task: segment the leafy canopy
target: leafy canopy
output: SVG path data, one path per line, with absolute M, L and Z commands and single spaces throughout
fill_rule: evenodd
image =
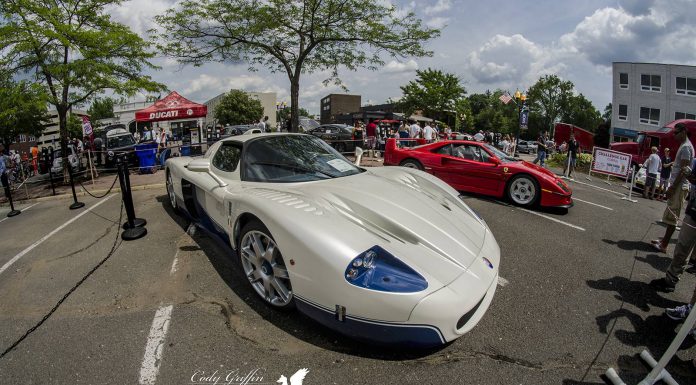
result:
M 6 148 L 15 141 L 20 134 L 24 134 L 37 137 L 41 135 L 45 125 L 50 119 L 47 112 L 46 105 L 46 96 L 41 86 L 26 81 L 14 82 L 7 75 L 0 77 L 0 139 Z
M 114 99 L 107 97 L 105 98 L 96 98 L 92 103 L 87 112 L 90 116 L 90 121 L 95 122 L 101 119 L 112 118 L 115 116 L 113 111 L 114 103 Z
M 298 127 L 298 100 L 301 74 L 327 70 L 330 74 L 325 81 L 342 85 L 338 73 L 341 66 L 350 70 L 361 68 L 376 69 L 384 64 L 383 55 L 394 57 L 427 56 L 433 54 L 422 46 L 423 42 L 439 36 L 439 30 L 424 27 L 412 11 L 403 15 L 389 2 L 365 0 L 184 0 L 176 7 L 154 18 L 162 28 L 156 34 L 161 40 L 161 50 L 184 63 L 199 65 L 212 61 L 247 63 L 252 71 L 264 66 L 273 72 L 285 72 L 290 82 L 291 94 L 291 113 L 294 130 Z
M 399 103 L 400 108 L 410 116 L 414 111 L 420 110 L 425 116 L 442 120 L 446 119 L 446 115 L 454 113 L 456 104 L 463 98 L 466 93 L 465 88 L 460 84 L 460 80 L 456 75 L 428 68 L 427 70 L 416 70 L 416 79 L 401 87 L 403 93 L 403 97 Z
M 223 96 L 221 102 L 215 107 L 214 115 L 220 124 L 227 125 L 232 125 L 249 124 L 259 122 L 263 115 L 263 108 L 260 101 L 251 97 L 246 93 L 240 90 L 232 90 Z

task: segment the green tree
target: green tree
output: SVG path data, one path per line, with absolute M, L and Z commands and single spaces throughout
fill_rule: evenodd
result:
M 7 150 L 20 134 L 30 135 L 37 137 L 43 132 L 44 126 L 50 119 L 47 112 L 46 103 L 47 98 L 41 86 L 25 81 L 15 82 L 8 76 L 2 76 L 0 79 L 0 140 L 4 148 Z
M 155 55 L 149 44 L 122 24 L 111 21 L 107 8 L 120 5 L 121 0 L 56 0 L 48 2 L 35 0 L 2 0 L 0 19 L 0 66 L 15 71 L 23 71 L 36 77 L 45 87 L 49 103 L 54 106 L 58 115 L 64 168 L 68 167 L 66 145 L 68 134 L 67 115 L 74 106 L 80 106 L 106 90 L 119 94 L 133 95 L 140 90 L 156 91 L 165 88 L 148 77 L 141 75 L 142 70 L 159 68 L 149 62 Z
M 67 127 L 69 138 L 77 138 L 81 140 L 83 139 L 83 135 L 82 118 L 78 115 L 69 112 L 68 116 Z
M 577 95 L 573 95 L 568 98 L 567 105 L 563 110 L 561 114 L 561 121 L 572 124 L 589 131 L 594 132 L 602 121 L 602 118 L 599 111 L 594 107 L 592 103 L 581 94 Z
M 290 117 L 290 108 L 286 108 L 279 110 L 277 120 L 278 122 L 282 122 L 287 121 Z M 310 116 L 309 112 L 305 109 L 300 107 L 299 109 L 298 107 L 298 112 L 299 116 Z
M 550 131 L 555 121 L 560 118 L 563 112 L 567 107 L 569 103 L 569 99 L 573 96 L 573 90 L 574 86 L 572 82 L 561 80 L 557 75 L 545 75 L 538 80 L 528 91 L 527 105 L 529 106 L 530 112 L 529 121 L 530 135 L 535 136 L 540 131 Z
M 518 111 L 514 101 L 504 105 L 499 98 L 505 92 L 499 89 L 494 92 L 487 91 L 482 94 L 472 94 L 469 98 L 473 116 L 473 124 L 471 128 L 475 131 L 489 131 L 514 134 L 517 132 L 518 118 Z
M 104 98 L 98 98 L 94 99 L 90 107 L 87 111 L 90 116 L 90 120 L 93 122 L 103 119 L 112 118 L 115 116 L 113 111 L 114 103 L 114 99 L 108 97 Z
M 249 63 L 252 70 L 262 66 L 274 72 L 285 72 L 290 82 L 292 131 L 297 131 L 299 126 L 298 102 L 301 74 L 327 70 L 332 74 L 324 81 L 342 85 L 338 72 L 341 66 L 353 71 L 359 68 L 376 69 L 384 64 L 382 54 L 394 57 L 427 56 L 433 54 L 423 48 L 422 43 L 439 35 L 439 30 L 425 28 L 412 11 L 404 15 L 389 3 L 366 0 L 311 0 L 297 1 L 275 0 L 184 0 L 176 7 L 154 18 L 163 27 L 160 36 L 163 50 L 184 63 L 199 65 L 211 61 L 229 61 Z
M 604 110 L 604 111 L 602 115 L 602 119 L 610 126 L 611 126 L 611 121 L 612 117 L 613 109 L 612 103 L 608 103 Z
M 409 116 L 418 110 L 422 111 L 423 115 L 429 117 L 439 120 L 446 120 L 447 114 L 451 115 L 454 111 L 455 105 L 466 94 L 466 90 L 460 83 L 460 79 L 455 75 L 428 68 L 427 70 L 416 70 L 416 79 L 400 87 L 404 95 L 397 106 Z
M 232 90 L 225 95 L 215 109 L 214 114 L 216 120 L 223 125 L 233 125 L 248 124 L 254 122 L 258 122 L 263 116 L 263 107 L 260 101 L 249 96 L 246 92 L 239 90 Z

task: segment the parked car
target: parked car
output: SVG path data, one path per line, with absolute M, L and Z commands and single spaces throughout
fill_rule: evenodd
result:
M 490 144 L 473 141 L 442 141 L 422 146 L 407 148 L 397 148 L 395 140 L 390 138 L 387 143 L 383 165 L 401 166 L 423 170 L 438 177 L 457 190 L 487 195 L 499 198 L 507 198 L 515 204 L 528 207 L 535 205 L 568 208 L 573 205 L 572 192 L 567 184 L 550 171 L 535 164 L 510 157 Z
M 341 153 L 352 152 L 355 150 L 355 144 L 352 132 L 353 127 L 343 124 L 326 124 L 308 131 L 307 133 L 318 137 L 324 140 Z
M 229 245 L 239 260 L 244 276 L 261 301 L 276 309 L 296 309 L 325 326 L 348 336 L 375 344 L 394 346 L 427 347 L 440 346 L 461 337 L 477 324 L 489 307 L 497 286 L 500 249 L 487 224 L 460 199 L 457 192 L 441 181 L 417 170 L 392 167 L 358 168 L 325 142 L 312 135 L 289 133 L 264 133 L 231 137 L 217 142 L 201 158 L 179 157 L 166 160 L 166 185 L 170 204 Z
M 129 165 L 134 167 L 138 167 L 138 159 L 135 153 L 135 139 L 131 133 L 125 129 L 121 128 L 116 128 L 106 132 L 106 140 L 104 141 L 106 153 L 105 163 L 107 168 L 111 168 L 115 167 L 118 154 L 125 154 L 127 160 Z
M 73 145 L 68 145 L 69 153 L 68 157 L 68 161 L 71 166 L 73 172 L 78 172 L 82 167 L 78 153 Z M 62 152 L 60 148 L 53 152 L 53 163 L 51 168 L 51 172 L 55 174 L 62 174 L 63 170 L 62 163 Z
M 251 128 L 250 128 L 243 133 L 242 135 L 249 135 L 262 133 L 265 131 L 260 128 L 255 127 Z
M 221 135 L 222 140 L 223 139 L 231 136 L 242 135 L 252 127 L 252 125 L 233 125 L 229 126 L 225 126 Z
M 538 145 L 535 143 L 537 142 L 520 140 L 518 143 L 517 150 L 518 152 L 523 153 L 532 154 L 536 154 L 538 149 Z

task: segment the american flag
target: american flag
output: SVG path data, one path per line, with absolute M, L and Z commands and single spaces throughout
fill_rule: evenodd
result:
M 507 104 L 512 100 L 512 96 L 511 98 L 508 93 L 503 93 L 499 98 L 499 100 L 505 104 Z

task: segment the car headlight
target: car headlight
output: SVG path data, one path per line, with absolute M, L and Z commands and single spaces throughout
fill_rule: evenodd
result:
M 428 283 L 421 275 L 404 263 L 380 247 L 374 246 L 353 259 L 345 271 L 344 277 L 350 284 L 372 290 L 388 292 L 409 293 L 421 291 L 428 287 Z

